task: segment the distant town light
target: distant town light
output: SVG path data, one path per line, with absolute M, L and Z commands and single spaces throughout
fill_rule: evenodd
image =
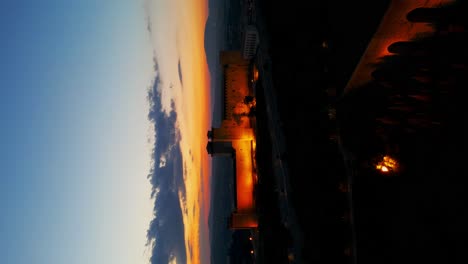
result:
M 376 169 L 384 173 L 388 173 L 388 172 L 392 171 L 394 172 L 398 170 L 398 164 L 396 160 L 392 158 L 387 155 L 385 155 L 376 165 Z
M 252 81 L 254 82 L 258 80 L 259 76 L 259 72 L 256 66 L 254 64 L 253 73 L 253 77 Z
M 321 45 L 323 49 L 324 47 L 324 49 L 328 48 L 328 42 L 325 40 L 323 40 Z
M 381 169 L 379 169 L 383 172 L 387 172 L 390 170 L 385 166 L 381 166 Z

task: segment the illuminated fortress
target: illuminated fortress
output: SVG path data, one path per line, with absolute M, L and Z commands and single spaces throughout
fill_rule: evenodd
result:
M 233 158 L 236 194 L 235 201 L 235 209 L 230 218 L 229 227 L 233 229 L 256 228 L 258 224 L 257 216 L 255 212 L 254 189 L 257 177 L 255 170 L 255 162 L 254 158 L 255 144 L 255 138 L 251 120 L 249 116 L 250 107 L 246 102 L 246 98 L 252 97 L 252 90 L 249 86 L 248 74 L 249 70 L 249 61 L 244 59 L 240 51 L 222 51 L 220 54 L 220 62 L 223 67 L 224 90 L 223 115 L 222 124 L 220 128 L 213 128 L 208 133 L 208 138 L 207 151 L 212 156 L 229 156 Z

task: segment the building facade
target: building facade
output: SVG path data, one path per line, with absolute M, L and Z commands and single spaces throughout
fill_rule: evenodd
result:
M 212 156 L 230 156 L 233 160 L 234 181 L 235 185 L 235 209 L 232 213 L 229 222 L 229 227 L 234 229 L 257 228 L 258 222 L 255 207 L 255 199 L 254 190 L 257 178 L 254 159 L 255 143 L 255 137 L 250 117 L 248 116 L 249 108 L 244 102 L 245 96 L 252 96 L 252 92 L 248 84 L 248 75 L 249 65 L 248 61 L 244 59 L 240 51 L 222 51 L 220 54 L 220 62 L 223 67 L 224 88 L 223 117 L 221 127 L 217 128 L 212 128 L 207 134 L 209 141 L 207 145 L 207 151 Z
M 253 58 L 256 53 L 259 42 L 259 37 L 258 32 L 256 27 L 252 25 L 247 25 L 244 29 L 243 33 L 242 46 L 243 58 L 245 59 L 249 59 Z

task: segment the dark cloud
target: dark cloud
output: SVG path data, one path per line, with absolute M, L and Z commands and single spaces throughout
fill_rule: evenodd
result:
M 180 59 L 179 58 L 178 65 L 178 70 L 179 80 L 181 84 L 182 89 L 183 87 L 183 81 L 182 72 Z
M 186 255 L 184 239 L 184 228 L 182 218 L 181 208 L 178 195 L 179 190 L 185 198 L 185 187 L 183 181 L 183 168 L 182 157 L 179 144 L 180 138 L 180 134 L 176 125 L 177 115 L 174 109 L 168 114 L 162 110 L 161 101 L 161 95 L 159 91 L 160 79 L 156 77 L 153 88 L 149 91 L 148 96 L 152 106 L 149 113 L 148 117 L 154 124 L 156 138 L 152 156 L 154 162 L 148 177 L 152 185 L 152 197 L 156 197 L 154 207 L 155 217 L 151 222 L 147 234 L 148 243 L 155 241 L 152 250 L 151 263 L 167 263 L 171 256 L 176 256 L 178 263 L 186 263 Z M 172 110 L 174 107 L 174 102 L 172 102 Z M 157 70 L 157 63 L 155 67 Z

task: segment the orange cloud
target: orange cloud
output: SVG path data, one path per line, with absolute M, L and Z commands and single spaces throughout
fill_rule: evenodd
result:
M 192 1 L 191 16 L 187 16 L 183 21 L 183 32 L 180 32 L 179 39 L 180 66 L 182 74 L 183 90 L 180 97 L 175 99 L 175 104 L 178 115 L 178 123 L 181 135 L 180 145 L 184 164 L 184 179 L 186 190 L 186 197 L 180 195 L 185 231 L 185 237 L 187 253 L 187 263 L 201 263 L 201 253 L 202 247 L 209 248 L 208 241 L 201 241 L 200 226 L 208 223 L 210 166 L 205 148 L 207 141 L 206 133 L 209 129 L 211 123 L 210 98 L 210 82 L 208 68 L 204 51 L 204 29 L 207 16 L 206 9 L 202 9 L 204 1 Z M 202 204 L 205 211 L 201 212 Z M 202 237 L 208 238 L 207 234 Z

